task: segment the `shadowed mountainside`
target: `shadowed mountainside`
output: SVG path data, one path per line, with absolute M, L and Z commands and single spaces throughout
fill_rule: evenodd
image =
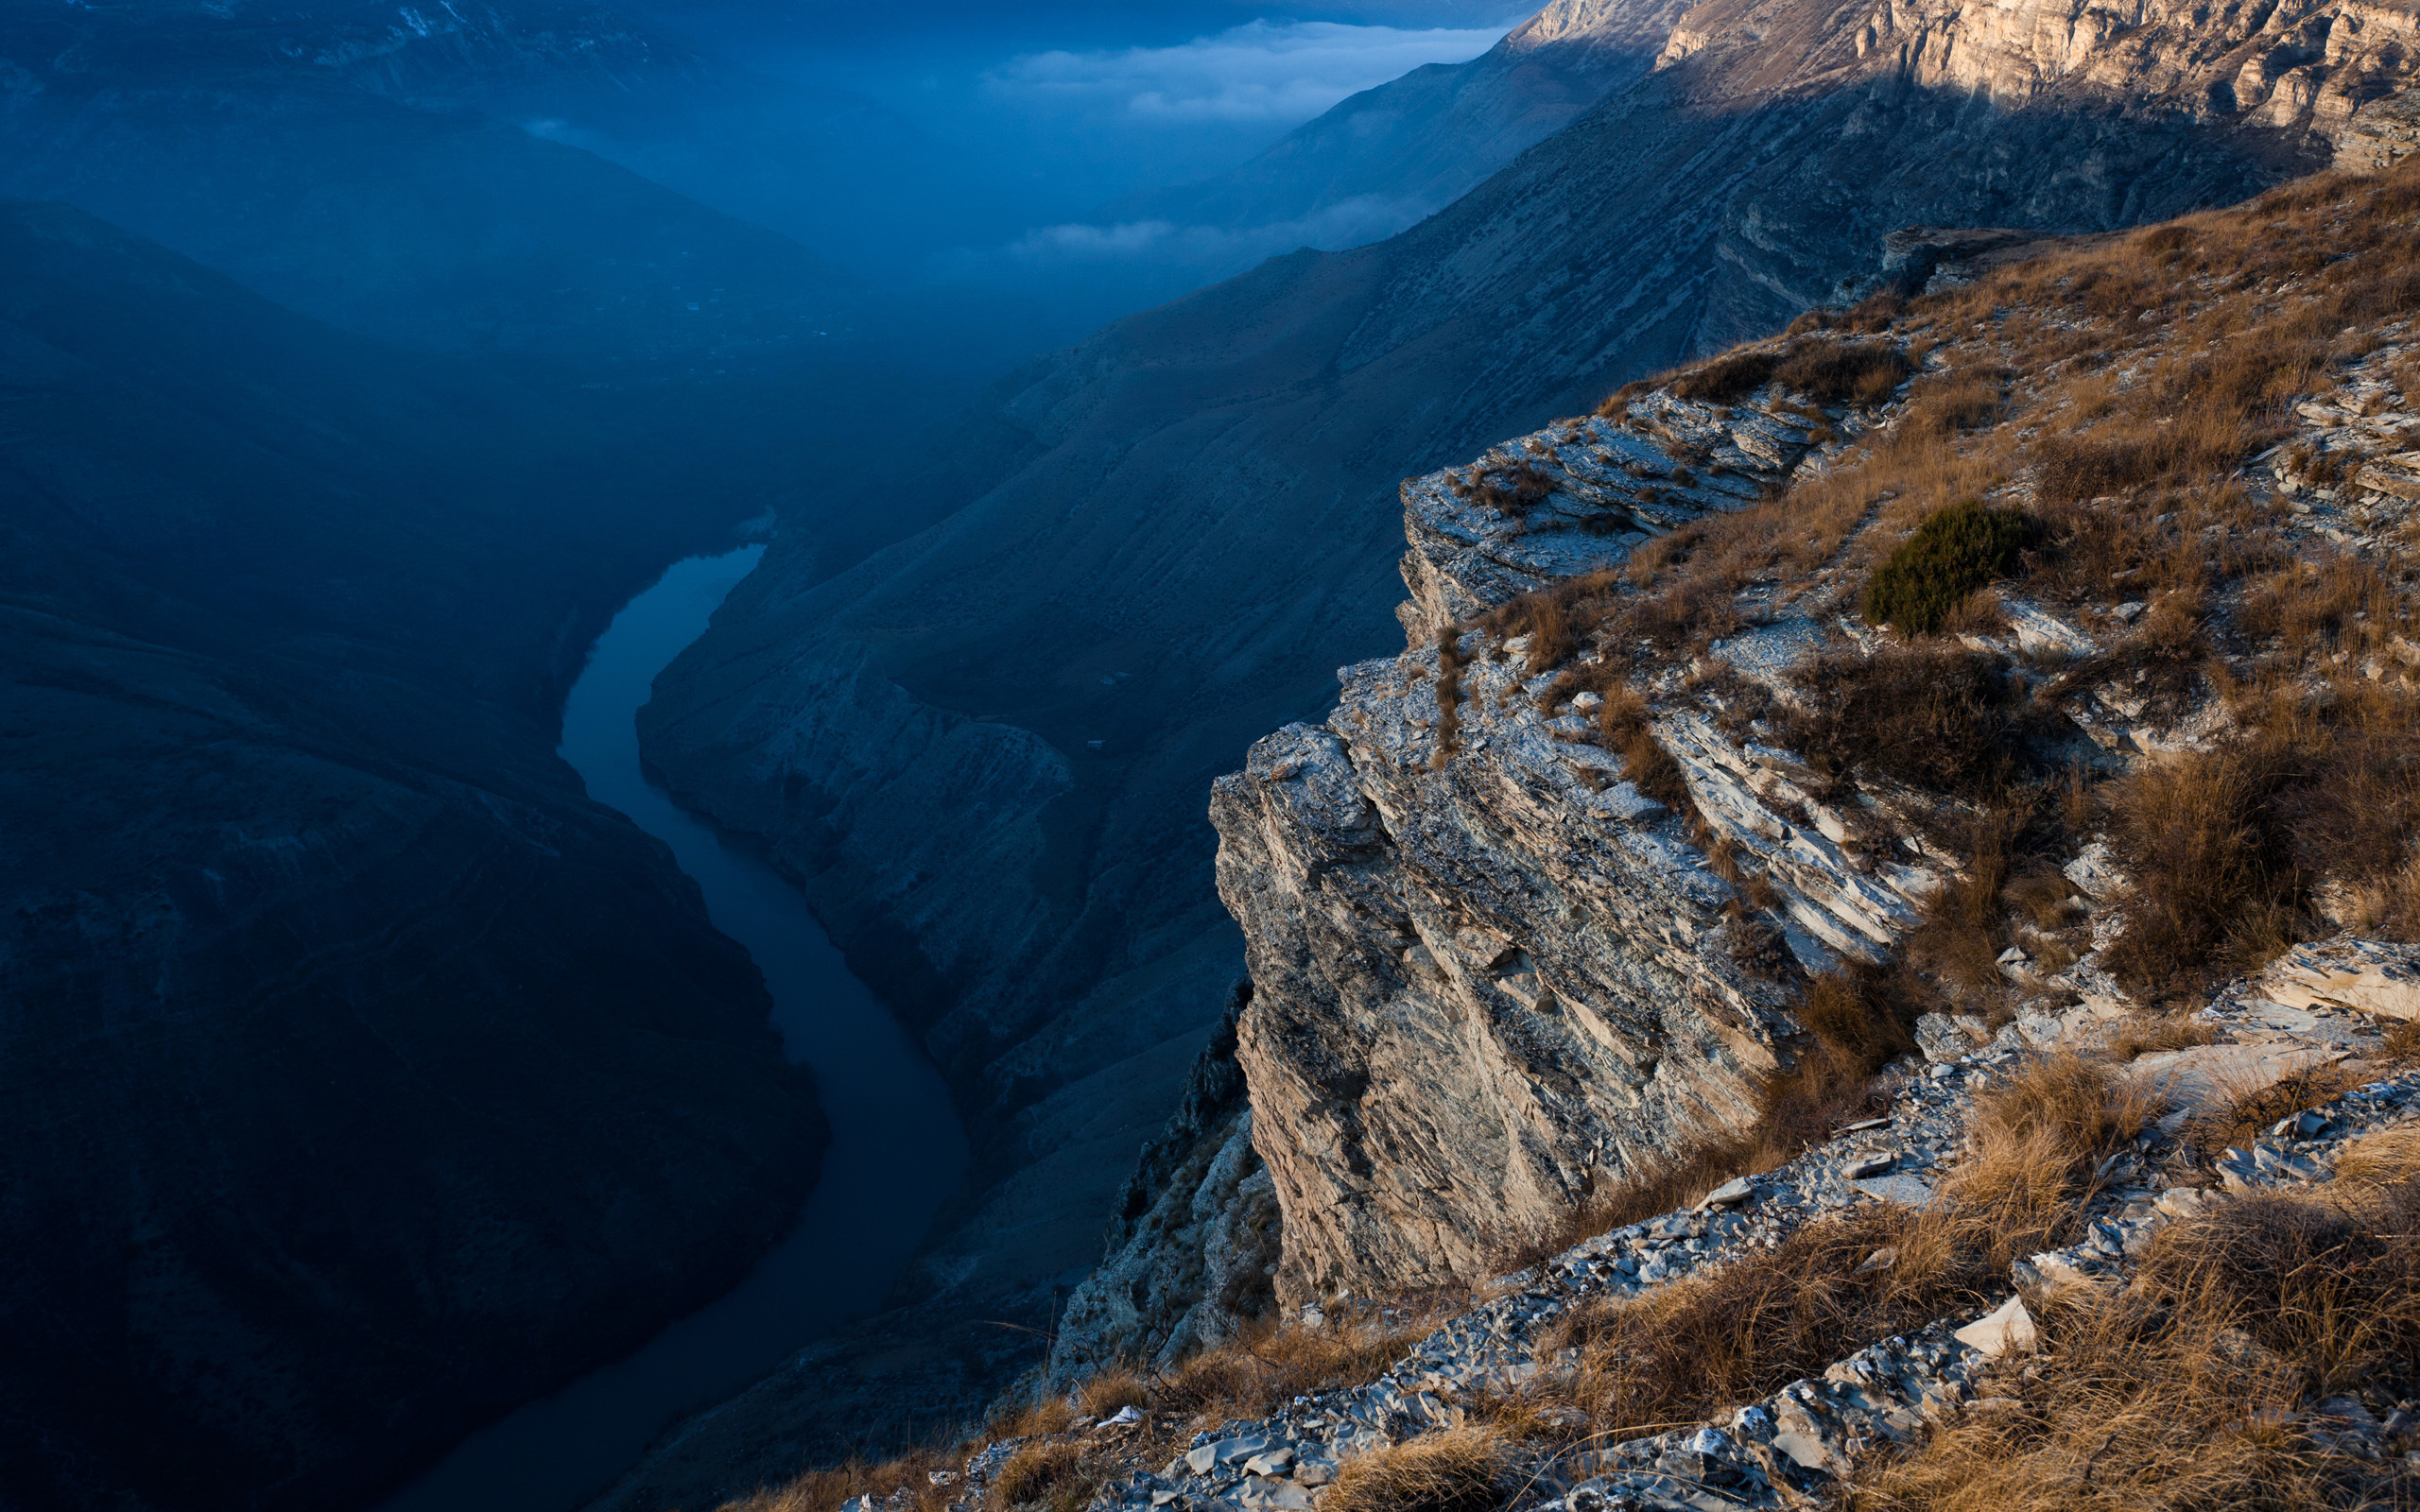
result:
M 301 1508 L 348 1504 L 419 1466 L 462 1432 L 617 1352 L 728 1285 L 782 1229 L 811 1182 L 823 1131 L 804 1074 L 782 1060 L 759 978 L 658 844 L 587 799 L 551 749 L 559 697 L 603 618 L 665 559 L 715 536 L 738 501 L 674 479 L 585 420 L 474 367 L 385 351 L 282 310 L 199 266 L 62 206 L 0 203 L 0 664 L 1 1077 L 0 1504 L 15 1507 Z

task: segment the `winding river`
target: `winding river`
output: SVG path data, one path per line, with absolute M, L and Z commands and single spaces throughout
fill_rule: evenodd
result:
M 684 558 L 624 608 L 599 638 L 566 703 L 561 750 L 596 800 L 617 809 L 670 847 L 681 867 L 700 884 L 714 925 L 747 947 L 767 980 L 786 1055 L 812 1064 L 834 1134 L 818 1184 L 792 1232 L 729 1294 L 668 1327 L 638 1349 L 469 1438 L 386 1505 L 382 1512 L 567 1512 L 614 1481 L 675 1418 L 739 1390 L 816 1336 L 877 1306 L 966 1164 L 966 1141 L 939 1073 L 911 1036 L 853 975 L 793 886 L 642 777 L 633 719 L 657 673 L 703 631 L 713 611 L 763 553 L 754 545 L 718 557 Z

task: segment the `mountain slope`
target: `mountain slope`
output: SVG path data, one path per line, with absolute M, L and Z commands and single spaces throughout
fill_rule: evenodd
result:
M 1945 2 L 1854 16 L 1811 4 L 1722 2 L 1683 17 L 1654 70 L 1410 232 L 1352 252 L 1297 254 L 1112 327 L 1005 386 L 980 426 L 1021 434 L 983 489 L 940 524 L 827 581 L 804 550 L 775 548 L 712 630 L 666 673 L 642 720 L 644 747 L 679 791 L 729 824 L 765 836 L 866 972 L 908 1005 L 995 1153 L 909 1294 L 1042 1309 L 1043 1251 L 1023 1274 L 985 1259 L 998 1229 L 1108 1199 L 1113 1178 L 1063 1183 L 1064 1204 L 1036 1211 L 1014 1176 L 1054 1153 L 1053 1122 L 1152 1089 L 1166 1108 L 1186 1047 L 1206 1033 L 1236 960 L 1236 936 L 1212 902 L 1201 793 L 1257 725 L 1325 704 L 1334 667 L 1392 640 L 1395 480 L 1595 401 L 1620 380 L 1779 326 L 1876 267 L 1883 234 L 1913 223 L 2094 231 L 2237 198 L 2328 154 L 2327 127 L 2406 67 L 2402 13 L 2342 6 L 2158 12 L 2119 32 L 2054 6 L 2003 11 Z M 2313 36 L 2332 39 L 2292 85 L 2258 97 L 2243 83 Z M 1074 1243 L 1046 1255 L 1072 1268 L 1087 1258 Z
M 804 1075 L 781 1058 L 760 979 L 659 845 L 586 798 L 552 750 L 560 696 L 604 616 L 662 560 L 716 533 L 731 502 L 711 490 L 670 509 L 673 479 L 582 419 L 475 368 L 381 350 L 280 309 L 207 270 L 62 206 L 0 203 L 0 1080 L 1 1504 L 12 1507 L 321 1507 L 351 1503 L 424 1463 L 462 1432 L 621 1350 L 729 1284 L 782 1230 L 811 1180 L 823 1132 Z
M 1209 180 L 1134 198 L 1107 208 L 1105 217 L 1217 227 L 1239 232 L 1290 230 L 1303 244 L 1340 249 L 1391 234 L 1452 202 L 1523 150 L 1549 136 L 1651 66 L 1685 4 L 1637 5 L 1621 0 L 1558 0 L 1504 37 L 1491 51 L 1463 64 L 1430 64 L 1344 100 L 1244 165 Z

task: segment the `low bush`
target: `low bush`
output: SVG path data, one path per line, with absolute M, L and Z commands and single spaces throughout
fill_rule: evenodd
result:
M 1962 797 L 1990 797 L 2003 790 L 2024 765 L 2022 746 L 2030 728 L 2029 710 L 1998 664 L 1987 656 L 1949 646 L 1886 647 L 1870 658 L 1852 652 L 1818 658 L 1793 676 L 1805 705 L 1787 715 L 1785 739 L 1821 770 L 1838 780 L 1869 775 Z
M 1277 1328 L 1273 1322 L 1256 1325 L 1176 1365 L 1158 1383 L 1153 1397 L 1161 1408 L 1214 1419 L 1260 1417 L 1298 1396 L 1369 1382 L 1401 1357 L 1431 1327 L 1431 1319 L 1418 1308 L 1405 1308 L 1394 1314 L 1340 1316 L 1321 1327 Z
M 1088 1499 L 1093 1485 L 1081 1463 L 1081 1446 L 1072 1441 L 1048 1439 L 1027 1443 L 1016 1450 L 1000 1468 L 990 1486 L 989 1502 L 1001 1508 L 1039 1504 L 1069 1512 Z
M 1778 353 L 1769 351 L 1732 352 L 1670 379 L 1666 387 L 1675 397 L 1719 404 L 1734 404 L 1772 379 L 1781 358 Z
M 1107 1418 L 1129 1405 L 1138 1409 L 1150 1406 L 1151 1399 L 1148 1383 L 1140 1373 L 1129 1366 L 1115 1366 L 1098 1372 L 1083 1382 L 1078 1391 L 1078 1407 L 1083 1416 L 1097 1419 Z
M 1850 966 L 1811 978 L 1792 1010 L 1809 1039 L 1790 1068 L 1771 1077 L 1762 1090 L 1764 1139 L 1788 1157 L 1829 1138 L 1840 1125 L 1868 1115 L 1874 1104 L 1873 1078 L 1890 1060 L 1916 1050 L 1911 1027 L 1926 1005 L 1909 992 L 1906 978 L 1895 971 Z
M 1796 346 L 1772 370 L 1772 381 L 1810 396 L 1819 404 L 1873 405 L 1883 402 L 1913 369 L 1905 352 L 1893 342 L 1843 343 L 1831 341 L 1808 341 Z
M 2034 545 L 2039 532 L 2031 521 L 2013 511 L 1986 508 L 1971 498 L 1933 513 L 1884 560 L 1871 579 L 1864 597 L 1863 613 L 1869 623 L 1892 625 L 1908 635 L 1936 634 L 1952 611 L 1978 589 L 2018 573 L 2023 553 Z
M 2294 777 L 2293 754 L 2279 742 L 2247 741 L 2211 751 L 2188 752 L 2145 764 L 2113 785 L 2109 801 L 2112 845 L 2134 885 L 2124 906 L 2125 923 L 2106 957 L 2108 968 L 2139 995 L 2184 988 L 2211 968 L 2252 968 L 2273 956 L 2295 937 L 2307 882 L 2293 859 L 2292 839 L 2272 802 Z

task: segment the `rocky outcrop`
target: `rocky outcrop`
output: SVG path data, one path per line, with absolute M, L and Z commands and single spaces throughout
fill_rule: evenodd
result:
M 2095 1054 L 2108 1023 L 2088 1008 L 2066 1012 L 2031 1034 L 1924 1067 L 1904 1063 L 1882 1080 L 1876 1115 L 1774 1170 L 1725 1182 L 1696 1204 L 1594 1236 L 1517 1273 L 1495 1278 L 1372 1380 L 1299 1397 L 1257 1420 L 1183 1423 L 1173 1440 L 1127 1417 L 1082 1422 L 1054 1442 L 1079 1449 L 1099 1483 L 1088 1504 L 1098 1512 L 1192 1504 L 1251 1512 L 1312 1512 L 1356 1462 L 1465 1427 L 1500 1427 L 1504 1401 L 1537 1403 L 1549 1427 L 1512 1444 L 1514 1505 L 1539 1512 L 1703 1512 L 1710 1504 L 1774 1512 L 1832 1504 L 1860 1477 L 1944 1428 L 2015 1408 L 2017 1390 L 2058 1366 L 2035 1310 L 2120 1294 L 2158 1244 L 2190 1236 L 2238 1200 L 2324 1201 L 2342 1170 L 2358 1189 L 2361 1160 L 2407 1170 L 2409 1142 L 2420 1120 L 2420 1072 L 2374 1060 L 2256 1138 L 2206 1163 L 2179 1133 L 2187 1117 L 2271 1088 L 2306 1064 L 2381 1054 L 2379 1025 L 2363 1012 L 2324 1008 L 2284 1022 L 2256 980 L 2235 980 L 2195 1020 L 2219 1042 L 2135 1061 L 2123 1084 L 2170 1102 L 2169 1115 L 2109 1153 L 2079 1198 L 2069 1242 L 2019 1257 L 1984 1292 L 1938 1317 L 1877 1339 L 1841 1341 L 1828 1365 L 1703 1420 L 1582 1436 L 1579 1413 L 1559 1401 L 1584 1348 L 1563 1326 L 1612 1302 L 1648 1301 L 1736 1266 L 1756 1267 L 1800 1229 L 1844 1220 L 1871 1223 L 1938 1206 L 1973 1144 L 1979 1106 L 2052 1054 Z M 2314 1439 L 2352 1474 L 2397 1485 L 2420 1460 L 2409 1408 L 2379 1411 L 2348 1394 L 2313 1404 Z M 970 1506 L 995 1507 L 1000 1466 L 1030 1438 L 975 1445 L 956 1477 Z M 918 1487 L 854 1501 L 848 1512 L 908 1512 Z M 2227 1062 L 2224 1081 L 2194 1083 L 2174 1074 L 2183 1059 Z M 1351 1311 L 1309 1309 L 1289 1326 L 1331 1328 Z M 2398 947 L 2342 938 L 2326 948 L 2362 956 Z M 1894 1249 L 1879 1248 L 1857 1271 L 1897 1264 Z
M 1758 862 L 1790 946 L 1810 968 L 1848 955 L 1876 960 L 1939 878 L 1921 868 L 1852 860 L 1840 847 L 1858 821 L 1818 800 L 1812 777 L 1784 751 L 1738 746 L 1701 717 L 1675 710 L 1656 729 L 1685 772 L 1698 827 L 1639 792 L 1582 713 L 1541 711 L 1556 673 L 1525 674 L 1520 652 L 1461 625 L 1525 592 L 1619 562 L 1634 545 L 1710 511 L 1740 507 L 1789 478 L 1824 425 L 1834 447 L 1868 427 L 1861 413 L 1683 401 L 1657 389 L 1631 404 L 1624 419 L 1570 421 L 1404 486 L 1408 651 L 1340 671 L 1343 696 L 1322 727 L 1292 726 L 1254 745 L 1245 768 L 1214 787 L 1220 894 L 1244 929 L 1256 991 L 1239 1035 L 1260 1147 L 1288 1218 L 1280 1296 L 1295 1307 L 1341 1291 L 1391 1292 L 1482 1273 L 1491 1257 L 1551 1231 L 1600 1183 L 1656 1169 L 1685 1146 L 1748 1121 L 1759 1082 L 1789 1062 L 1795 1027 L 1771 970 L 1752 968 L 1735 885 L 1714 871 L 1703 845 L 1715 836 Z M 1458 640 L 1457 733 L 1447 742 L 1438 694 L 1441 635 Z M 1510 509 L 1491 483 L 1519 469 L 1529 495 Z

